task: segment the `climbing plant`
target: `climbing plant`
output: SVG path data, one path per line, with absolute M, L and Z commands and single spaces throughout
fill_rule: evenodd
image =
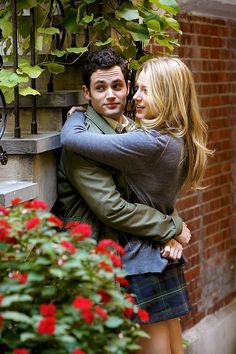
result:
M 16 14 L 18 31 L 17 38 L 19 59 L 17 70 L 12 70 L 13 56 L 13 32 L 12 17 L 13 1 L 0 0 L 0 53 L 3 58 L 3 66 L 0 72 L 0 88 L 3 92 L 8 103 L 13 100 L 13 92 L 15 85 L 19 86 L 20 95 L 41 94 L 36 90 L 31 88 L 29 83 L 31 78 L 36 79 L 45 71 L 54 74 L 59 74 L 65 71 L 67 67 L 78 61 L 85 52 L 107 46 L 115 47 L 128 61 L 131 68 L 137 69 L 140 63 L 151 56 L 147 48 L 149 42 L 156 43 L 168 53 L 172 51 L 178 43 L 175 35 L 181 33 L 178 22 L 175 17 L 179 10 L 176 0 L 137 0 L 127 1 L 111 0 L 107 1 L 93 0 L 74 1 L 68 0 L 17 0 Z M 30 13 L 34 10 L 35 36 L 35 47 L 36 61 L 34 66 L 30 60 L 30 30 L 32 25 L 30 21 Z

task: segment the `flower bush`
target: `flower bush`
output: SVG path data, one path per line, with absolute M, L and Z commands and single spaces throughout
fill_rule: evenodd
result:
M 64 225 L 61 220 L 46 211 L 48 205 L 39 200 L 23 203 L 18 197 L 12 201 L 12 207 L 8 209 L 0 206 L 0 354 L 11 354 L 56 354 L 130 353 L 138 348 L 137 343 L 138 338 L 146 335 L 137 324 L 131 321 L 131 317 L 135 312 L 144 323 L 148 318 L 148 314 L 136 306 L 131 295 L 125 293 L 123 288 L 119 286 L 128 284 L 119 257 L 123 253 L 123 249 L 112 240 L 104 239 L 97 244 L 90 236 L 92 231 L 89 225 L 76 222 Z

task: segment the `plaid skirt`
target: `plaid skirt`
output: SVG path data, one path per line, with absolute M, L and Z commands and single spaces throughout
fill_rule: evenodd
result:
M 137 305 L 141 308 L 146 310 L 149 314 L 149 321 L 144 324 L 149 324 L 174 318 L 187 314 L 191 309 L 187 290 L 183 272 L 183 265 L 179 264 L 173 264 L 167 266 L 162 273 L 149 273 L 127 276 L 127 280 L 129 281 L 129 286 L 125 287 L 127 292 L 135 295 Z M 136 315 L 133 320 L 138 323 L 142 324 Z

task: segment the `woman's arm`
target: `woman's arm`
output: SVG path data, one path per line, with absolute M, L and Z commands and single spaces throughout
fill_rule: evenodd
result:
M 131 164 L 134 167 L 141 166 L 145 161 L 145 163 L 152 157 L 154 153 L 158 156 L 158 152 L 162 152 L 166 142 L 161 140 L 161 134 L 158 138 L 158 145 L 157 142 L 157 132 L 153 131 L 149 133 L 142 130 L 138 130 L 122 134 L 98 134 L 87 132 L 83 114 L 76 112 L 67 120 L 61 132 L 61 143 L 66 149 L 77 153 L 83 156 L 111 166 L 123 171 Z

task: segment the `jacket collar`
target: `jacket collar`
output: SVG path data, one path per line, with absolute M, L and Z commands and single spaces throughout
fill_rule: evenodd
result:
M 115 134 L 115 132 L 112 128 L 103 117 L 98 114 L 91 106 L 88 106 L 87 108 L 86 115 L 103 133 L 108 134 Z

